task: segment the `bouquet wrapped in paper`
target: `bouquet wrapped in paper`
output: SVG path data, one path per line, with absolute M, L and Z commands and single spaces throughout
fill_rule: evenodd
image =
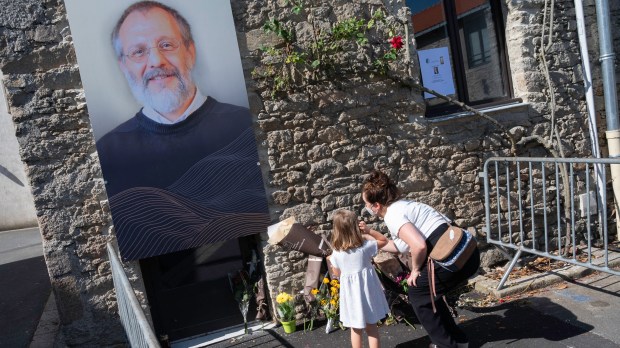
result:
M 289 250 L 294 250 L 318 257 L 322 257 L 330 255 L 332 251 L 329 244 L 325 239 L 311 231 L 296 221 L 294 215 L 273 225 L 269 226 L 268 231 L 269 238 L 268 243 L 275 245 L 277 244 Z
M 269 226 L 268 231 L 269 238 L 268 243 L 274 245 L 279 245 L 288 250 L 293 250 L 302 252 L 308 254 L 308 260 L 305 283 L 303 292 L 306 302 L 309 303 L 317 302 L 310 290 L 318 287 L 318 283 L 321 275 L 321 266 L 325 258 L 332 253 L 331 244 L 324 238 L 308 229 L 300 223 L 296 223 L 294 215 L 273 225 Z M 312 329 L 312 323 L 316 313 L 310 315 L 311 317 L 310 330 Z

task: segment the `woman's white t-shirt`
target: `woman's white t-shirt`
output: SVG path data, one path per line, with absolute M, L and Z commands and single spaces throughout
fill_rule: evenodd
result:
M 413 201 L 399 200 L 389 205 L 384 217 L 384 221 L 390 233 L 395 245 L 401 253 L 409 251 L 409 246 L 399 238 L 398 233 L 401 227 L 406 223 L 410 222 L 424 235 L 425 239 L 438 227 L 442 224 L 450 222 L 448 218 L 430 206 L 423 203 Z

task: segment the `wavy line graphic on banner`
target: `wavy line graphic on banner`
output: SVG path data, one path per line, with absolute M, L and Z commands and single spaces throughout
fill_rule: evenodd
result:
M 121 256 L 127 260 L 139 259 L 192 248 L 202 245 L 266 231 L 269 220 L 266 199 L 252 132 L 250 128 L 228 146 L 204 158 L 193 166 L 174 183 L 165 189 L 150 187 L 135 187 L 119 193 L 110 198 L 110 204 Z

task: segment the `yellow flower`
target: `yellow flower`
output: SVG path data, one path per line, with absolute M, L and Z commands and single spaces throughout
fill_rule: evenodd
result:
M 330 282 L 329 278 L 325 277 L 323 280 L 323 283 L 326 284 L 330 283 Z
M 319 292 L 318 289 L 315 288 L 311 290 L 311 294 L 314 295 L 315 295 Z
M 277 304 L 276 309 L 279 319 L 283 321 L 292 321 L 295 317 L 295 310 L 294 297 L 286 292 L 281 292 L 276 296 L 276 300 Z
M 323 306 L 327 304 L 327 300 L 323 299 L 320 301 L 321 306 L 322 305 Z
M 336 303 L 335 299 L 332 299 L 330 302 L 331 304 L 335 306 L 337 302 Z
M 333 279 L 332 281 L 331 279 L 331 285 L 334 286 L 338 286 L 339 284 L 338 280 L 337 279 Z
M 291 296 L 289 294 L 285 293 L 279 293 L 276 298 L 276 302 L 280 304 L 286 302 L 288 302 L 291 298 Z

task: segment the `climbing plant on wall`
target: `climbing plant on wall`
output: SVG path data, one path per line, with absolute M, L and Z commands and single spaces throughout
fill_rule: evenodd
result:
M 385 75 L 390 68 L 390 64 L 401 58 L 400 51 L 405 47 L 403 35 L 405 23 L 393 16 L 387 16 L 384 6 L 376 6 L 367 18 L 349 17 L 332 22 L 316 19 L 312 12 L 306 9 L 301 2 L 290 3 L 288 10 L 297 15 L 304 13 L 311 27 L 310 33 L 305 32 L 302 40 L 295 29 L 295 23 L 281 21 L 272 17 L 263 24 L 263 31 L 273 34 L 279 38 L 279 44 L 262 47 L 262 65 L 253 70 L 253 78 L 270 82 L 273 94 L 328 81 L 336 81 L 347 76 L 364 73 Z

